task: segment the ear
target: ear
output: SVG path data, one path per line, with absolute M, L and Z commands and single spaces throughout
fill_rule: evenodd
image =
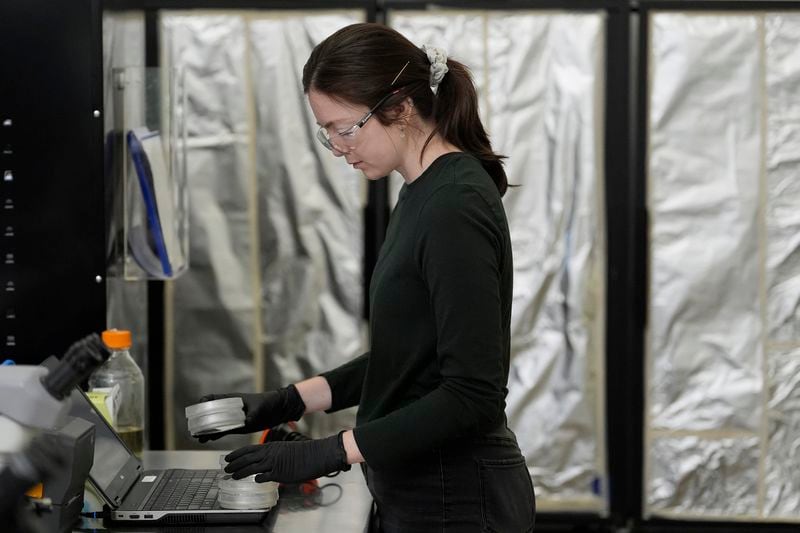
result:
M 390 111 L 390 116 L 394 119 L 399 120 L 406 124 L 410 122 L 410 118 L 414 113 L 414 105 L 413 100 L 409 97 L 407 97 L 393 107 Z

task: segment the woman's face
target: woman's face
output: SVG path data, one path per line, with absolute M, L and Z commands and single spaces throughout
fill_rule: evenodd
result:
M 400 164 L 399 140 L 397 128 L 392 126 L 384 126 L 373 116 L 360 128 L 355 128 L 350 135 L 339 135 L 343 132 L 347 132 L 368 113 L 369 108 L 336 100 L 325 94 L 311 89 L 308 94 L 309 103 L 318 124 L 326 130 L 335 148 L 330 152 L 336 156 L 345 158 L 347 163 L 362 171 L 368 179 L 378 179 L 387 175 Z

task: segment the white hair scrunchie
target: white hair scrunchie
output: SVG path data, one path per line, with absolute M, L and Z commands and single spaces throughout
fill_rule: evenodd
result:
M 430 71 L 429 84 L 431 89 L 434 94 L 437 94 L 438 87 L 445 75 L 449 70 L 446 63 L 447 61 L 447 54 L 445 50 L 428 45 L 423 45 L 422 49 L 426 54 L 430 62 Z

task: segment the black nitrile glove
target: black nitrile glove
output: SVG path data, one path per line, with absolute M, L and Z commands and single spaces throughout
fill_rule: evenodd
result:
M 229 463 L 225 468 L 225 472 L 230 473 L 234 479 L 241 479 L 257 473 L 256 482 L 276 481 L 284 483 L 296 483 L 315 479 L 333 472 L 350 470 L 340 431 L 340 434 L 322 439 L 290 442 L 283 441 L 242 447 L 230 453 L 225 458 Z
M 226 398 L 240 397 L 244 402 L 245 423 L 243 427 L 217 433 L 198 436 L 199 442 L 204 443 L 210 440 L 216 440 L 228 434 L 244 434 L 257 432 L 286 422 L 299 420 L 306 410 L 306 406 L 294 384 L 277 390 L 261 393 L 247 393 L 213 394 L 204 396 L 199 400 L 202 402 Z

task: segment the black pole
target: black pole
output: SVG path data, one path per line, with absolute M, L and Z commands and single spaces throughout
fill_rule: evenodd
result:
M 165 448 L 165 434 L 166 430 L 164 412 L 165 383 L 164 378 L 165 363 L 164 352 L 164 282 L 160 280 L 147 280 L 147 298 L 148 360 L 148 374 L 147 379 L 148 401 L 149 445 L 151 449 L 158 450 Z M 150 68 L 159 66 L 158 13 L 157 9 L 149 9 L 144 12 L 145 16 L 145 67 Z
M 631 45 L 632 19 L 627 1 L 609 11 L 606 55 L 605 188 L 607 240 L 606 417 L 609 485 L 609 508 L 612 521 L 620 527 L 641 516 L 642 470 L 642 408 L 644 396 L 642 379 L 644 366 L 643 341 L 645 230 L 643 180 L 635 164 L 636 145 L 637 104 L 640 87 L 635 84 L 635 59 Z
M 369 319 L 370 315 L 369 288 L 371 279 L 380 249 L 385 239 L 390 213 L 388 197 L 388 190 L 389 178 L 385 177 L 377 181 L 369 180 L 367 184 L 367 203 L 364 209 L 364 249 L 363 272 L 364 285 L 363 296 L 363 315 L 365 319 Z M 367 13 L 367 22 L 375 22 L 386 23 L 385 11 L 373 3 Z

